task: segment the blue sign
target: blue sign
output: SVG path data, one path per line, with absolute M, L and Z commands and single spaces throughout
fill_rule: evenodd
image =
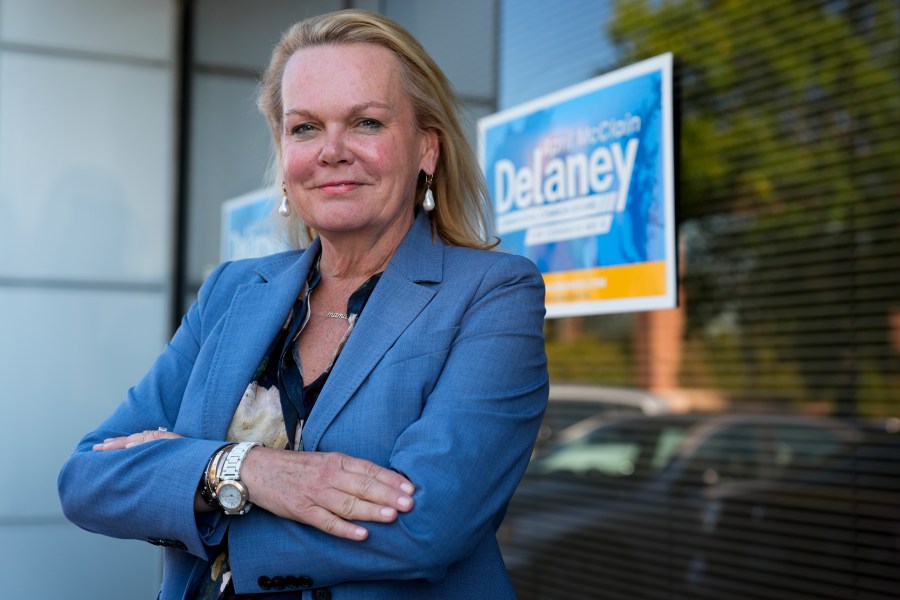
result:
M 221 257 L 223 261 L 264 256 L 288 249 L 288 247 L 276 230 L 273 213 L 279 198 L 278 190 L 262 189 L 225 201 L 222 208 L 221 245 Z
M 537 264 L 546 279 L 548 316 L 568 316 L 672 307 L 676 305 L 673 136 L 671 87 L 673 55 L 665 54 L 479 120 L 479 153 L 493 204 L 496 234 L 501 238 L 500 249 L 527 256 Z

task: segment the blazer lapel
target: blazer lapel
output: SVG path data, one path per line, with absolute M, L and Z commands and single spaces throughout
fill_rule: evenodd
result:
M 224 439 L 235 411 L 246 388 L 280 328 L 284 323 L 318 253 L 318 241 L 314 241 L 299 257 L 295 255 L 257 267 L 257 272 L 262 278 L 262 282 L 241 285 L 237 287 L 226 315 L 212 362 L 202 416 L 202 435 L 208 439 Z
M 385 270 L 337 361 L 311 413 L 303 434 L 304 450 L 315 451 L 325 430 L 396 340 L 432 299 L 436 291 L 420 282 L 440 282 L 442 277 L 443 241 L 432 241 L 431 227 L 426 215 L 421 210 L 412 227 Z

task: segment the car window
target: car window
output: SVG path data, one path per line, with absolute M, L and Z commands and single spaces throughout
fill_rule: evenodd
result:
M 688 477 L 700 477 L 706 484 L 711 484 L 758 479 L 766 476 L 768 460 L 763 446 L 762 427 L 754 424 L 728 426 L 713 433 L 698 447 L 694 456 L 688 462 Z
M 829 429 L 798 424 L 780 424 L 772 427 L 773 443 L 773 467 L 776 473 L 792 470 L 812 469 L 822 464 L 825 460 L 838 454 L 844 444 L 835 432 Z
M 660 471 L 669 465 L 675 457 L 678 450 L 684 438 L 686 431 L 684 427 L 666 427 L 661 430 L 650 463 L 653 471 Z
M 567 399 L 557 399 L 549 401 L 537 438 L 536 451 L 540 452 L 562 432 L 567 428 L 588 418 L 598 418 L 606 420 L 630 416 L 637 416 L 642 414 L 640 407 L 599 401 L 583 401 Z
M 534 475 L 547 475 L 556 474 L 583 477 L 597 477 L 625 479 L 643 479 L 664 469 L 671 461 L 685 432 L 686 427 L 645 421 L 636 421 L 626 424 L 600 424 L 594 429 L 576 438 L 565 441 L 532 463 L 529 472 Z
M 610 441 L 584 442 L 568 445 L 560 451 L 554 453 L 543 460 L 539 471 L 545 472 L 565 472 L 577 475 L 590 476 L 605 476 L 620 477 L 632 475 L 635 470 L 638 457 L 640 453 L 640 447 L 637 442 Z

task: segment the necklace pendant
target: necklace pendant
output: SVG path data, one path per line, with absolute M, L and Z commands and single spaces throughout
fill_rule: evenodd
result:
M 325 312 L 325 316 L 331 318 L 348 320 L 348 315 L 343 313 L 339 313 L 330 311 L 326 313 Z

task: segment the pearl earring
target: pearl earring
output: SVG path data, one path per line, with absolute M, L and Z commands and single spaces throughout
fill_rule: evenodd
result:
M 426 175 L 426 179 L 425 183 L 426 187 L 425 196 L 422 205 L 425 211 L 430 212 L 435 208 L 435 201 L 433 193 L 431 189 L 431 185 L 433 180 L 433 175 Z
M 290 216 L 291 212 L 291 208 L 287 196 L 286 184 L 282 181 L 282 186 L 283 196 L 282 196 L 278 211 L 281 216 L 286 218 Z

